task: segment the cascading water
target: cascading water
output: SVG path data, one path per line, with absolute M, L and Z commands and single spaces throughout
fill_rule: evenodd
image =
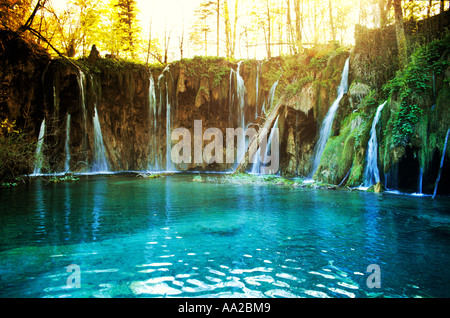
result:
M 277 80 L 272 86 L 269 93 L 268 101 L 267 105 L 269 110 L 271 109 L 273 105 L 275 92 L 279 82 L 279 79 L 277 79 Z
M 44 140 L 45 132 L 45 117 L 41 124 L 39 134 L 38 141 L 36 149 L 36 160 L 33 175 L 39 175 L 41 174 L 41 170 L 43 163 L 43 150 L 42 148 Z
M 420 167 L 418 181 L 418 189 L 416 193 L 413 193 L 413 195 L 420 196 L 424 195 L 423 194 L 423 167 Z
M 84 133 L 83 144 L 83 150 L 87 152 L 88 144 L 87 122 L 86 102 L 85 97 L 86 78 L 84 73 L 83 73 L 80 68 L 79 73 L 79 75 L 77 79 L 78 81 L 80 92 L 80 101 L 82 110 L 83 118 Z
M 258 148 L 257 152 L 256 152 L 254 157 L 254 161 L 251 172 L 253 174 L 259 174 L 261 173 L 261 169 L 262 163 L 266 163 L 269 152 L 269 148 L 271 152 L 271 147 L 274 134 L 275 130 L 278 128 L 278 124 L 279 114 L 276 119 L 268 139 L 267 141 L 267 145 L 266 146 L 264 151 L 263 149 L 263 154 L 261 157 L 261 148 Z
M 436 197 L 437 193 L 438 186 L 441 176 L 443 166 L 445 157 L 446 150 L 450 133 L 450 128 L 449 128 L 446 135 L 444 146 L 441 159 L 438 175 L 436 180 L 435 185 L 434 192 L 432 197 L 433 199 Z
M 423 192 L 423 169 L 421 166 L 419 176 L 419 189 L 418 189 L 420 194 L 424 193 Z
M 65 166 L 64 168 L 65 172 L 71 171 L 70 170 L 70 126 L 71 116 L 68 112 L 66 122 L 66 132 L 65 151 Z
M 238 114 L 237 122 L 244 131 L 244 133 L 247 126 L 245 119 L 246 93 L 246 89 L 244 81 L 240 74 L 240 68 L 242 61 L 238 62 L 236 72 L 231 68 L 230 75 L 230 112 L 229 114 L 230 118 L 230 122 L 235 122 L 231 119 L 233 119 L 233 114 Z M 236 169 L 244 156 L 248 145 L 246 139 L 245 132 L 240 141 L 240 147 L 237 151 L 237 159 L 235 163 L 234 169 Z M 235 75 L 236 81 L 236 94 L 231 93 L 231 82 L 233 73 Z M 237 107 L 237 111 L 233 112 L 235 100 L 236 95 Z
M 157 118 L 158 112 L 157 107 L 156 92 L 155 85 L 152 74 L 150 72 L 149 77 L 149 123 L 151 128 L 152 138 L 150 143 L 148 161 L 148 166 L 147 170 L 151 171 L 155 171 L 160 170 L 158 159 L 158 155 L 157 132 Z
M 166 171 L 172 171 L 171 148 L 172 150 L 171 135 L 171 107 L 169 99 L 169 95 L 168 91 L 167 82 L 166 83 Z
M 368 143 L 367 156 L 367 163 L 365 171 L 364 180 L 364 186 L 369 187 L 381 181 L 380 180 L 378 165 L 378 149 L 377 134 L 376 127 L 380 117 L 383 109 L 387 101 L 384 102 L 384 103 L 378 106 L 377 111 L 372 124 L 371 132 L 371 136 Z
M 256 78 L 256 86 L 255 105 L 255 119 L 259 118 L 258 117 L 258 113 L 259 91 L 259 76 L 261 68 L 261 63 L 258 63 L 257 67 Z
M 327 142 L 330 136 L 331 130 L 335 115 L 339 106 L 341 100 L 348 89 L 349 58 L 347 58 L 342 74 L 340 84 L 338 88 L 338 96 L 328 111 L 322 123 L 318 141 L 315 148 L 312 164 L 312 168 L 310 174 L 310 178 L 312 179 L 319 166 L 321 158 Z
M 171 171 L 175 170 L 175 169 L 172 163 L 171 156 L 172 143 L 171 138 L 171 104 L 169 96 L 169 91 L 167 81 L 165 74 L 167 72 L 171 77 L 170 71 L 170 67 L 168 64 L 164 69 L 161 74 L 158 78 L 159 94 L 159 108 L 158 113 L 161 113 L 163 101 L 163 90 L 162 81 L 164 81 L 166 93 L 166 99 L 165 97 L 166 103 L 166 171 Z M 156 122 L 155 125 L 156 127 Z
M 100 124 L 97 109 L 95 106 L 94 111 L 94 116 L 93 120 L 94 128 L 94 138 L 95 142 L 94 155 L 94 161 L 92 167 L 92 172 L 109 172 L 108 167 L 109 165 L 106 157 L 106 153 Z

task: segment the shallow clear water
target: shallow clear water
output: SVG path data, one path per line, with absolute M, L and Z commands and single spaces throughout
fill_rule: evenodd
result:
M 80 182 L 49 184 L 37 181 L 26 188 L 0 192 L 0 297 L 376 297 L 450 297 L 450 199 L 384 194 L 279 187 L 274 185 L 269 186 L 217 184 L 192 182 L 193 175 L 179 175 L 147 180 L 131 175 L 82 176 Z M 370 289 L 366 283 L 370 274 L 365 271 L 370 264 L 378 264 L 381 270 L 381 288 Z M 70 287 L 66 283 L 71 273 L 66 270 L 71 263 L 80 266 L 80 288 Z

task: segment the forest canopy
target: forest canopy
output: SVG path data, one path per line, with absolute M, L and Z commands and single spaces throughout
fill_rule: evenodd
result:
M 450 1 L 352 0 L 205 0 L 185 1 L 100 0 L 0 0 L 1 28 L 23 31 L 24 35 L 46 48 L 53 54 L 59 53 L 68 57 L 86 57 L 94 44 L 102 54 L 141 62 L 166 63 L 186 57 L 205 55 L 233 58 L 267 58 L 280 55 L 295 54 L 312 45 L 351 45 L 354 41 L 354 30 L 356 24 L 371 28 L 391 25 L 399 21 L 418 20 L 435 15 L 449 8 Z M 182 10 L 176 10 L 175 4 L 182 6 Z M 164 15 L 164 23 L 158 18 Z

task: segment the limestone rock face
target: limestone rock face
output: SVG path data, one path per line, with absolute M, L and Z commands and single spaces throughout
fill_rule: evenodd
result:
M 0 76 L 1 80 L 0 87 L 0 115 L 2 119 L 7 118 L 11 120 L 15 120 L 18 127 L 27 131 L 33 131 L 37 136 L 39 133 L 39 129 L 44 116 L 44 110 L 42 106 L 44 96 L 43 92 L 42 77 L 48 67 L 50 60 L 50 56 L 44 50 L 33 43 L 24 40 L 14 32 L 6 30 L 0 30 Z
M 272 70 L 281 70 L 281 58 L 273 58 L 267 61 L 251 60 L 235 63 L 223 59 L 195 58 L 189 61 L 181 61 L 159 68 L 143 66 L 110 58 L 102 59 L 94 47 L 89 58 L 77 62 L 79 68 L 62 59 L 51 60 L 49 56 L 30 47 L 29 52 L 17 55 L 2 56 L 2 113 L 31 130 L 37 138 L 42 120 L 46 118 L 45 155 L 48 162 L 44 172 L 64 172 L 67 143 L 70 150 L 70 171 L 75 172 L 90 171 L 96 154 L 93 112 L 97 112 L 109 170 L 120 171 L 164 170 L 169 167 L 178 170 L 197 170 L 222 171 L 234 169 L 235 163 L 226 163 L 226 154 L 237 152 L 237 138 L 233 137 L 232 148 L 227 148 L 226 128 L 259 128 L 264 122 L 269 106 L 269 91 L 279 76 L 270 78 L 266 75 Z M 325 71 L 320 70 L 313 72 L 312 80 L 304 85 L 299 92 L 286 101 L 279 119 L 280 135 L 280 168 L 283 173 L 307 175 L 320 124 L 330 105 L 329 101 L 334 95 L 340 79 L 333 78 L 340 74 L 346 57 L 333 57 Z M 201 136 L 210 128 L 217 128 L 222 132 L 221 140 L 224 154 L 222 162 L 194 162 L 194 121 L 201 121 Z M 171 132 L 177 128 L 185 128 L 190 132 L 192 161 L 178 164 L 171 164 L 169 151 L 177 144 L 178 140 L 171 140 Z M 200 140 L 202 150 L 214 140 Z M 17 46 L 23 45 L 23 40 L 17 39 Z M 211 153 L 205 155 L 206 159 L 213 157 Z M 19 81 L 21 88 L 14 84 Z
M 340 81 L 340 76 L 348 55 L 343 54 L 330 58 L 327 63 L 326 71 L 317 71 L 313 73 L 312 80 L 304 85 L 297 94 L 287 100 L 285 111 L 285 122 L 283 134 L 281 140 L 281 169 L 285 175 L 298 175 L 306 177 L 310 174 L 312 157 L 314 153 L 314 147 L 317 141 L 321 123 L 336 96 L 336 91 Z M 333 173 L 332 171 L 323 172 L 327 174 Z

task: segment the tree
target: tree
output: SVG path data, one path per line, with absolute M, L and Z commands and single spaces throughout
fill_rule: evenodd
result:
M 286 12 L 287 24 L 287 36 L 290 49 L 291 53 L 297 54 L 297 50 L 295 44 L 294 35 L 294 31 L 292 25 L 291 15 L 290 0 L 287 0 L 287 8 Z
M 133 60 L 136 56 L 136 48 L 138 45 L 138 36 L 141 30 L 137 18 L 137 6 L 135 0 L 118 0 L 115 6 L 117 7 L 118 11 L 120 26 L 119 28 L 121 32 L 120 37 L 123 46 L 123 50 L 130 55 Z
M 296 33 L 295 39 L 297 50 L 301 50 L 302 46 L 302 34 L 303 16 L 302 12 L 300 9 L 300 0 L 294 0 L 294 4 L 295 18 L 295 35 Z M 303 6 L 303 0 L 302 1 L 302 8 Z
M 220 40 L 220 31 L 219 33 L 220 25 L 220 0 L 217 0 L 216 10 L 216 14 L 217 18 L 216 21 L 216 25 L 217 31 L 216 29 L 217 35 L 217 58 L 220 54 L 219 44 Z
M 394 8 L 395 22 L 396 36 L 397 40 L 398 56 L 400 68 L 404 68 L 407 63 L 407 47 L 406 40 L 403 23 L 403 15 L 401 3 L 401 0 L 391 0 Z
M 150 55 L 151 51 L 151 45 L 152 35 L 151 30 L 152 24 L 152 20 L 150 20 L 149 27 L 149 38 L 147 48 L 147 54 L 146 61 L 146 65 L 148 65 Z
M 209 20 L 214 14 L 215 3 L 212 1 L 205 1 L 200 4 L 199 8 L 195 11 L 195 15 L 197 18 L 192 28 L 192 32 L 190 33 L 190 37 L 193 42 L 195 46 L 203 46 L 205 51 L 205 56 L 207 56 L 208 36 L 211 31 Z
M 227 58 L 230 58 L 232 54 L 231 43 L 231 30 L 230 21 L 229 10 L 228 1 L 226 0 L 224 0 L 224 10 L 223 8 L 224 14 L 225 33 L 226 43 L 226 54 Z
M 98 26 L 102 12 L 101 7 L 101 0 L 76 0 L 72 3 L 79 8 L 79 18 L 80 34 L 82 54 L 84 56 L 86 55 L 89 49 L 97 40 L 99 31 L 97 26 Z
M 65 10 L 58 15 L 52 8 L 47 8 L 51 16 L 55 30 L 53 42 L 65 52 L 68 57 L 73 57 L 77 54 L 86 55 L 89 51 L 89 49 L 98 39 L 100 31 L 97 26 L 100 21 L 100 17 L 102 12 L 100 7 L 101 3 L 99 0 L 74 0 L 67 3 Z M 50 25 L 47 25 L 47 31 Z
M 269 0 L 265 0 L 265 5 L 266 3 L 265 9 L 266 13 L 267 25 L 267 37 L 266 35 L 266 31 L 265 34 L 266 46 L 267 54 L 267 58 L 269 58 L 270 60 L 271 54 L 271 17 L 270 12 Z M 263 29 L 266 30 L 266 28 Z
M 17 30 L 20 26 L 24 25 L 26 21 L 33 9 L 32 2 L 31 0 L 18 1 L 12 0 L 0 0 L 0 26 L 3 28 L 7 28 L 13 30 Z
M 336 35 L 335 28 L 333 22 L 332 5 L 332 4 L 331 0 L 329 0 L 328 7 L 329 5 L 329 12 L 330 26 L 332 35 L 332 39 L 334 43 L 336 39 Z
M 380 15 L 380 27 L 383 27 L 387 25 L 387 15 L 386 4 L 386 0 L 378 0 L 378 4 Z
M 34 142 L 31 135 L 17 129 L 15 122 L 9 122 L 7 118 L 0 121 L 0 185 L 7 185 L 12 186 L 17 182 L 17 178 L 22 178 L 20 177 L 32 170 L 36 157 L 35 151 L 36 147 L 36 142 Z
M 170 39 L 171 34 L 172 30 L 171 29 L 167 35 L 167 26 L 165 27 L 164 38 L 164 59 L 163 64 L 167 64 L 168 62 L 168 54 Z

